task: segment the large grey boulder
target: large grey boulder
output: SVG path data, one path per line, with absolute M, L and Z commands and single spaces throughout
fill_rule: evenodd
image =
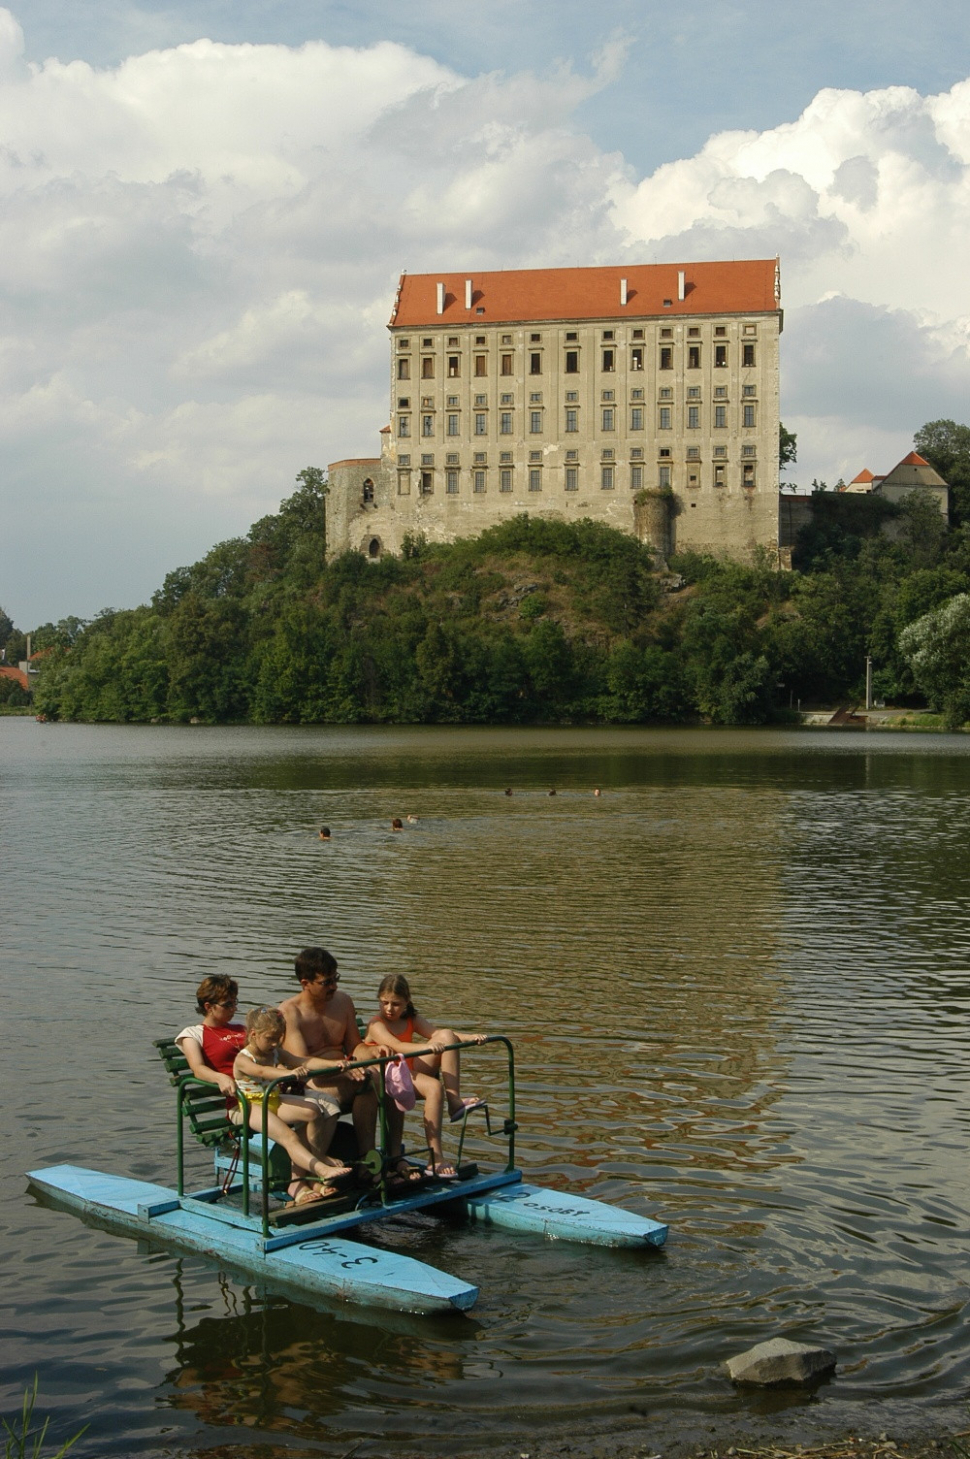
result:
M 727 1360 L 726 1367 L 733 1382 L 766 1385 L 790 1383 L 803 1384 L 811 1382 L 833 1371 L 836 1366 L 836 1357 L 830 1350 L 781 1338 L 774 1338 L 757 1345 L 745 1352 Z

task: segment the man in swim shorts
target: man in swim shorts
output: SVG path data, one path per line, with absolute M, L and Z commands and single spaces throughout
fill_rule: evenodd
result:
M 284 1049 L 300 1058 L 343 1059 L 372 1058 L 383 1050 L 362 1045 L 352 998 L 340 990 L 336 959 L 324 948 L 312 947 L 303 950 L 295 959 L 295 974 L 301 985 L 301 992 L 279 1004 L 286 1026 Z M 378 1099 L 372 1071 L 354 1070 L 316 1075 L 307 1084 L 308 1093 L 316 1089 L 337 1100 L 343 1112 L 351 1111 L 360 1158 L 374 1148 Z M 392 1137 L 403 1117 L 392 1101 L 388 1101 L 387 1111 Z

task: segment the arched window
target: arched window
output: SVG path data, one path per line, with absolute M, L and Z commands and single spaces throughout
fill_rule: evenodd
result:
M 362 499 L 364 503 L 374 502 L 375 493 L 374 484 L 371 478 L 366 478 L 362 485 Z
M 371 559 L 375 559 L 379 558 L 381 550 L 381 544 L 379 539 L 375 537 L 370 540 L 368 547 L 368 555 Z

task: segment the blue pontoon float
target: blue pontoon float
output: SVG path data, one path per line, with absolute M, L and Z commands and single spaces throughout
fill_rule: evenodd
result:
M 48 1203 L 94 1223 L 166 1247 L 200 1253 L 298 1298 L 334 1298 L 418 1314 L 470 1309 L 479 1289 L 416 1259 L 352 1238 L 380 1219 L 416 1211 L 467 1216 L 468 1221 L 546 1237 L 609 1246 L 658 1248 L 666 1240 L 667 1226 L 598 1201 L 526 1183 L 514 1163 L 515 1117 L 514 1056 L 510 1040 L 494 1035 L 485 1041 L 507 1049 L 509 1115 L 494 1133 L 487 1105 L 483 1109 L 488 1135 L 499 1134 L 508 1141 L 505 1167 L 487 1174 L 461 1160 L 466 1128 L 460 1134 L 457 1182 L 433 1178 L 400 1187 L 389 1177 L 388 1162 L 375 1150 L 366 1160 L 373 1184 L 298 1207 L 280 1205 L 290 1173 L 288 1157 L 263 1132 L 247 1136 L 227 1121 L 223 1096 L 189 1074 L 180 1050 L 168 1040 L 156 1041 L 177 1090 L 177 1185 L 173 1188 L 66 1164 L 29 1172 L 30 1185 Z M 186 1191 L 183 1130 L 187 1121 L 196 1138 L 215 1149 L 216 1184 L 207 1189 Z M 379 1081 L 381 1148 L 388 1147 L 383 1081 Z M 358 1063 L 363 1068 L 387 1063 L 381 1058 Z M 270 1090 L 293 1076 L 286 1074 L 268 1086 Z M 249 1125 L 245 1095 L 238 1095 Z

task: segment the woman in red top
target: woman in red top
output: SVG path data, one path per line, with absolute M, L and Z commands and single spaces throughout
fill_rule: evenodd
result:
M 234 1060 L 246 1041 L 245 1024 L 233 1022 L 238 1002 L 238 983 L 226 975 L 213 975 L 204 979 L 197 989 L 197 1011 L 202 1017 L 201 1023 L 186 1027 L 177 1036 L 175 1041 L 186 1058 L 193 1076 L 205 1082 L 214 1084 L 235 1105 L 236 1088 L 232 1073 Z

